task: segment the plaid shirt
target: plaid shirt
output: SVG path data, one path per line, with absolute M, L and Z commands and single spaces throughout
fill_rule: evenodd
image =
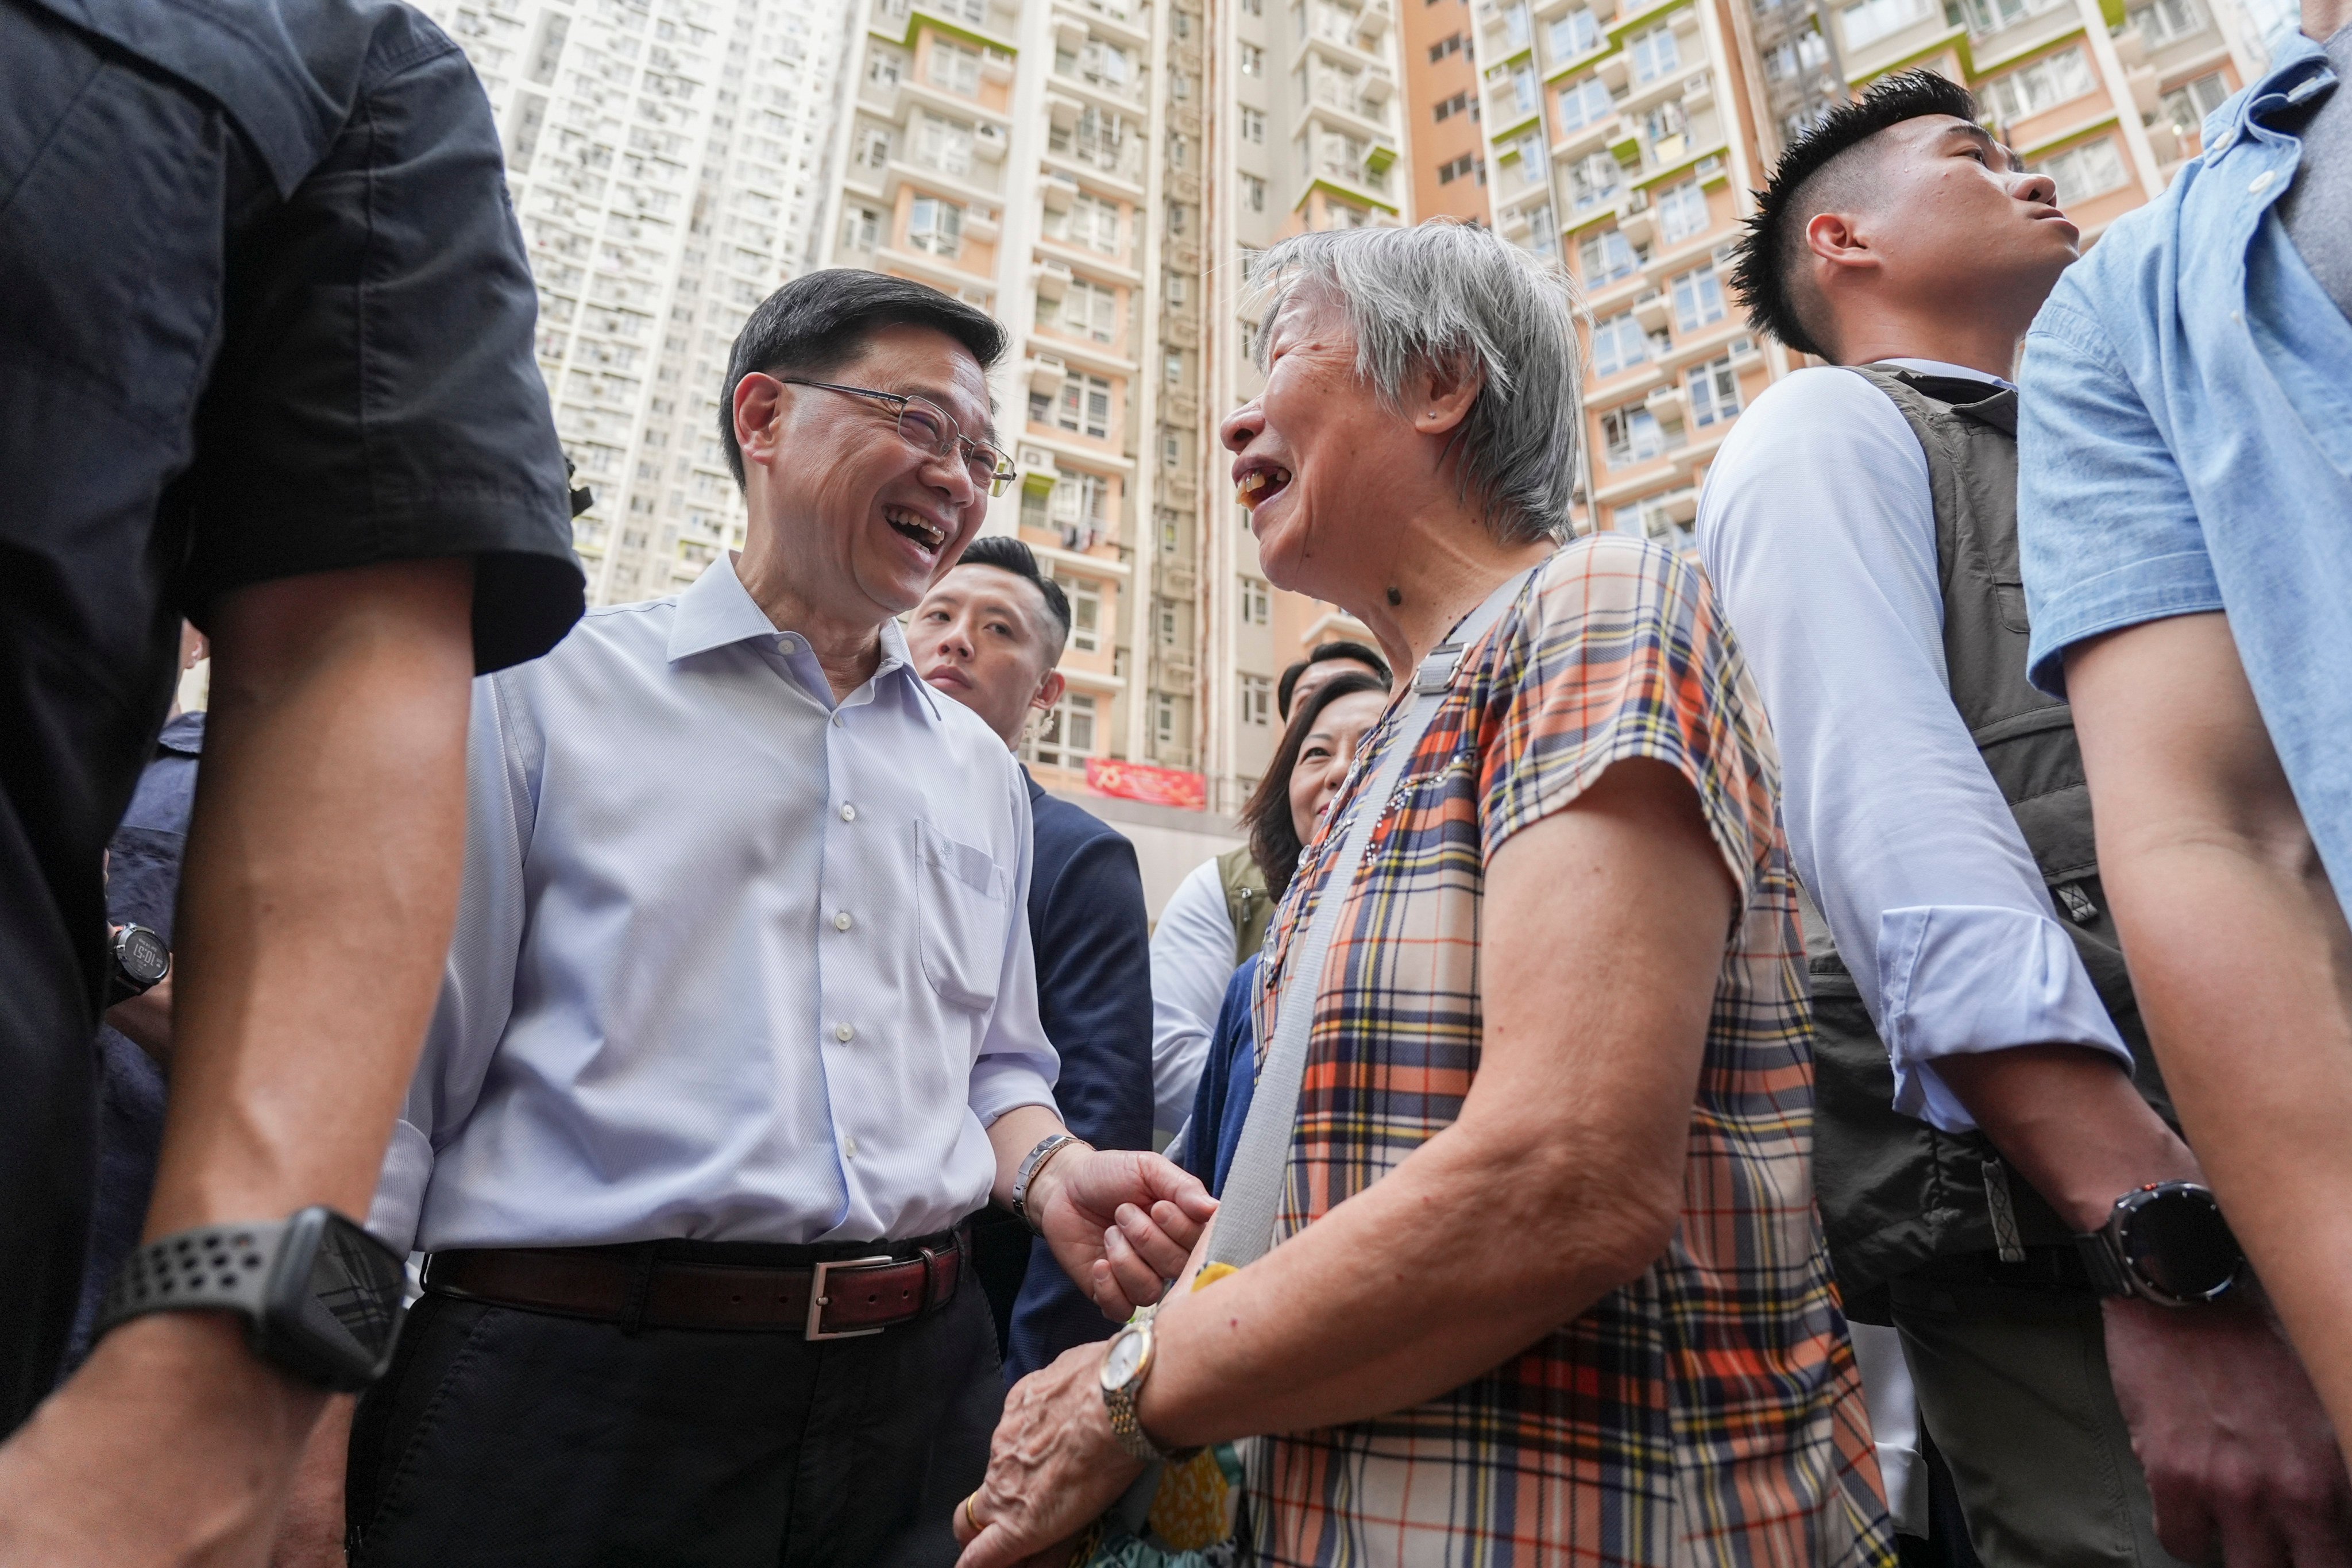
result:
M 1811 1191 L 1810 1022 L 1794 897 L 1778 813 L 1778 763 L 1750 678 L 1696 570 L 1653 544 L 1605 534 L 1570 545 L 1549 563 L 1470 658 L 1403 775 L 1338 932 L 1319 994 L 1277 1241 L 1365 1188 L 1456 1118 L 1477 1066 L 1481 1026 L 1478 941 L 1484 866 L 1512 833 L 1569 805 L 1612 762 L 1643 756 L 1673 765 L 1692 784 L 1744 908 L 1717 983 L 1691 1124 L 1682 1221 L 1668 1249 L 1645 1273 L 1497 1369 L 1444 1395 L 1383 1418 L 1249 1444 L 1246 1501 L 1257 1562 L 1287 1564 L 1725 1564 L 1748 1568 L 1885 1568 L 1895 1557 L 1860 1383 L 1832 1286 Z M 1271 1041 L 1290 944 L 1305 929 L 1360 788 L 1394 731 L 1390 721 L 1368 736 L 1349 784 L 1287 890 L 1257 1002 L 1257 1041 Z

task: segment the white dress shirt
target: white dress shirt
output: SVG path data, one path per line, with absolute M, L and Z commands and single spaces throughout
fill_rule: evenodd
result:
M 1894 402 L 1861 375 L 1817 366 L 1774 384 L 1738 422 L 1709 472 L 1696 518 L 1700 552 L 1761 689 L 1783 763 L 1784 815 L 1795 868 L 1820 907 L 1893 1060 L 1896 1109 L 1953 1131 L 1975 1125 L 1932 1066 L 1941 1057 L 2040 1043 L 2083 1044 L 2131 1060 L 2056 914 L 2036 861 L 1948 694 L 1933 500 L 1926 454 Z M 1923 373 L 2010 384 L 1955 364 L 1906 359 L 1890 363 Z
M 1031 812 L 1018 764 L 983 721 L 918 679 L 896 623 L 885 625 L 877 674 L 838 704 L 804 638 L 775 630 L 723 556 L 678 597 L 591 612 L 551 654 L 476 681 L 469 743 L 469 826 L 459 921 L 423 1058 L 388 1153 L 370 1226 L 398 1247 L 588 1245 L 675 1237 L 779 1243 L 912 1237 L 943 1229 L 986 1204 L 997 1169 L 985 1127 L 1016 1106 L 1049 1104 L 1058 1061 L 1040 1026 L 1024 905 L 1031 871 Z
M 1162 911 L 1150 941 L 1154 1027 L 1153 1051 L 1156 1128 L 1168 1133 L 1180 1130 L 1189 1116 L 1225 992 L 1234 973 L 1235 934 L 1215 858 L 1197 866 L 1180 884 Z

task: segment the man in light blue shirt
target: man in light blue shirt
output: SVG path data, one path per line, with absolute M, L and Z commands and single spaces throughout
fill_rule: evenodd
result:
M 2341 900 L 2352 881 L 2352 100 L 2338 84 L 2352 66 L 2352 4 L 2305 0 L 2303 35 L 2287 40 L 2263 78 L 2208 118 L 2202 150 L 2159 200 L 2122 218 L 2055 289 L 2030 334 L 2021 376 L 2020 526 L 2035 683 L 2071 700 L 2097 816 L 2099 857 L 2158 1055 L 2229 1215 L 2342 1433 L 2352 1430 L 2352 942 Z
M 630 1562 L 897 1564 L 952 1562 L 951 1515 L 979 1483 L 1003 1393 L 988 1304 L 971 1279 L 968 1216 L 994 1198 L 1027 1220 L 1106 1313 L 1157 1298 L 1214 1207 L 1199 1184 L 1152 1153 L 1093 1150 L 1066 1137 L 1051 1096 L 1057 1061 L 1040 1024 L 1024 909 L 1032 859 L 1030 808 L 1018 764 L 985 722 L 919 679 L 896 621 L 954 561 L 1011 474 L 993 444 L 985 373 L 1004 342 L 988 317 L 920 283 L 838 270 L 796 279 L 755 310 L 733 349 L 722 434 L 747 498 L 747 542 L 676 598 L 598 610 L 550 656 L 476 686 L 466 881 L 440 1006 L 385 1165 L 370 1225 L 428 1259 L 397 1366 L 361 1407 L 349 1450 L 348 1527 L 360 1563 L 436 1568 Z

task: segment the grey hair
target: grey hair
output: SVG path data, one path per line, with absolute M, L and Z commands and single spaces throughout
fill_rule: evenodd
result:
M 1249 276 L 1264 300 L 1269 328 L 1283 307 L 1304 291 L 1339 305 L 1357 341 L 1357 372 L 1388 405 L 1402 413 L 1404 381 L 1416 368 L 1437 365 L 1476 374 L 1481 385 L 1456 437 L 1465 494 L 1477 497 L 1496 534 L 1507 544 L 1564 540 L 1570 531 L 1570 505 L 1577 480 L 1581 371 L 1574 324 L 1580 310 L 1571 280 L 1561 267 L 1518 249 L 1481 226 L 1436 219 L 1412 226 L 1313 231 L 1281 241 L 1257 258 Z M 1268 331 L 1260 331 L 1255 353 L 1264 369 Z

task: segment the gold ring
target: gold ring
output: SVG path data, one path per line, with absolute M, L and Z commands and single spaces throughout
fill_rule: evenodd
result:
M 963 1510 L 968 1527 L 975 1537 L 980 1532 L 982 1528 L 974 1514 L 973 1504 L 978 1495 L 976 1491 L 964 1499 Z

